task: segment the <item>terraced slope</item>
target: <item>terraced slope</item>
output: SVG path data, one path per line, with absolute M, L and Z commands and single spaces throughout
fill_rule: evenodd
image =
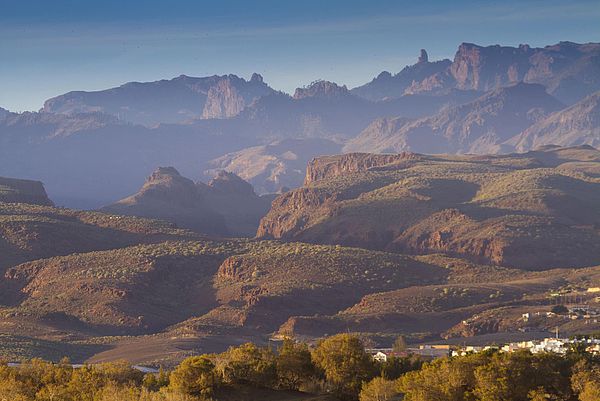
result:
M 305 186 L 282 195 L 274 201 L 272 209 L 261 222 L 256 237 L 345 245 L 413 254 L 443 253 L 465 257 L 477 261 L 527 269 L 544 269 L 563 266 L 583 266 L 600 263 L 600 182 L 593 174 L 599 152 L 589 147 L 558 150 L 552 147 L 528 154 L 492 157 L 482 156 L 429 156 L 407 153 L 396 155 L 352 154 L 315 159 L 309 166 Z

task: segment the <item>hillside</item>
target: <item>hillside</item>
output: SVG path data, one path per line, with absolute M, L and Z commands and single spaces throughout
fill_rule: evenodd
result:
M 20 203 L 0 203 L 0 251 L 2 255 L 0 266 L 1 271 L 16 264 L 37 259 L 83 252 L 118 248 L 141 243 L 151 243 L 168 239 L 197 238 L 197 234 L 176 229 L 172 224 L 158 221 L 131 217 L 115 216 L 94 212 L 89 212 Z
M 272 198 L 268 196 L 261 197 L 255 194 L 252 186 L 234 174 L 221 171 L 207 184 L 193 181 L 181 176 L 177 170 L 172 167 L 160 167 L 149 176 L 139 192 L 115 203 L 104 207 L 100 210 L 110 213 L 161 219 L 175 223 L 181 227 L 192 229 L 198 232 L 217 235 L 249 236 L 255 231 L 260 219 L 268 210 Z
M 545 91 L 541 85 L 522 83 L 492 91 L 467 104 L 447 108 L 435 115 L 415 120 L 403 118 L 383 119 L 376 120 L 359 135 L 344 146 L 344 152 L 381 152 L 386 153 L 404 151 L 428 153 L 469 153 L 488 154 L 507 150 L 504 143 L 550 113 L 560 109 L 562 105 Z
M 257 237 L 357 246 L 398 252 L 423 254 L 441 252 L 484 262 L 529 269 L 541 269 L 564 266 L 583 266 L 600 263 L 598 241 L 600 185 L 596 177 L 577 173 L 577 164 L 585 160 L 589 163 L 589 153 L 599 154 L 595 149 L 585 148 L 578 151 L 562 152 L 562 163 L 547 168 L 543 164 L 557 155 L 556 147 L 521 155 L 497 156 L 428 156 L 408 153 L 393 155 L 350 154 L 315 159 L 308 168 L 305 186 L 279 196 L 273 203 L 272 209 L 261 222 Z M 563 163 L 569 164 L 569 169 L 561 168 Z
M 446 71 L 451 64 L 451 60 L 445 60 L 430 62 L 427 52 L 422 49 L 417 63 L 406 67 L 396 74 L 393 75 L 387 71 L 382 72 L 370 82 L 364 85 L 352 89 L 352 93 L 364 98 L 374 101 L 397 98 L 412 92 L 408 89 L 416 82 L 421 82 L 435 75 Z

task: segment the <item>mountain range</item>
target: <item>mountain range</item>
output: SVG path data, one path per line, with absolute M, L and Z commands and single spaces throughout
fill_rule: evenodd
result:
M 488 91 L 520 82 L 544 84 L 549 93 L 565 104 L 571 104 L 600 89 L 600 66 L 598 60 L 600 45 L 596 43 L 580 44 L 569 42 L 561 42 L 542 48 L 533 48 L 527 45 L 521 45 L 517 47 L 499 46 L 480 46 L 470 43 L 461 43 L 452 61 L 448 60 L 429 62 L 427 54 L 424 50 L 417 64 L 407 67 L 395 75 L 385 72 L 369 83 L 354 89 L 355 94 L 374 100 L 397 97 L 410 93 L 426 93 L 444 91 L 453 88 L 464 90 Z
M 115 88 L 93 92 L 71 92 L 47 100 L 40 112 L 11 113 L 0 109 L 0 175 L 43 181 L 56 204 L 82 208 L 97 208 L 133 194 L 148 172 L 159 166 L 173 166 L 185 176 L 197 181 L 208 179 L 212 173 L 224 168 L 250 181 L 260 195 L 300 186 L 305 162 L 317 156 L 346 152 L 493 153 L 525 152 L 550 143 L 568 146 L 598 144 L 598 92 L 600 88 L 600 44 L 562 42 L 541 48 L 475 45 L 463 42 L 452 60 L 431 61 L 423 49 L 417 62 L 394 74 L 383 72 L 367 84 L 351 89 L 333 82 L 317 81 L 297 89 L 292 96 L 271 88 L 258 73 L 246 79 L 231 74 L 198 78 L 185 76 L 153 82 L 131 82 Z

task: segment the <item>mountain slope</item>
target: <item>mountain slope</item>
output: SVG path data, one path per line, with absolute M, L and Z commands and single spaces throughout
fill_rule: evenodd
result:
M 173 79 L 142 83 L 136 82 L 128 83 L 116 88 L 93 92 L 75 91 L 45 101 L 44 112 L 70 114 L 86 112 L 100 112 L 116 116 L 125 121 L 148 126 L 153 126 L 159 123 L 172 123 L 183 122 L 196 118 L 225 118 L 234 116 L 255 99 L 274 92 L 264 81 L 260 75 L 254 74 L 249 81 L 231 74 L 230 75 L 196 78 L 183 75 Z
M 494 90 L 469 103 L 445 109 L 433 116 L 415 120 L 401 118 L 376 120 L 356 138 L 348 142 L 344 148 L 344 152 L 388 152 L 409 151 L 435 153 L 495 153 L 502 150 L 501 144 L 521 132 L 546 115 L 561 108 L 561 103 L 548 94 L 541 85 L 520 83 L 509 87 Z
M 563 110 L 558 111 L 537 122 L 527 129 L 521 134 L 511 139 L 508 143 L 516 148 L 517 151 L 524 151 L 546 145 L 572 146 L 585 144 L 592 146 L 596 146 L 600 145 L 600 92 L 596 92 L 575 104 Z
M 263 219 L 257 233 L 258 237 L 347 245 L 407 253 L 430 253 L 441 252 L 483 262 L 530 269 L 564 266 L 583 266 L 600 262 L 598 245 L 600 220 L 600 182 L 592 176 L 585 176 L 572 164 L 589 159 L 585 152 L 571 152 L 573 158 L 564 160 L 573 168 L 563 169 L 560 162 L 555 168 L 544 167 L 544 158 L 538 158 L 541 151 L 523 155 L 490 157 L 472 156 L 428 156 L 408 153 L 393 155 L 349 154 L 316 159 L 309 165 L 305 186 L 281 195 L 274 201 L 271 211 Z

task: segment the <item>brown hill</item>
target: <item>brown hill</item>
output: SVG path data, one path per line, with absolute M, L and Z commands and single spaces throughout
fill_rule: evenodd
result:
M 42 183 L 38 181 L 23 180 L 0 177 L 0 202 L 11 203 L 26 203 L 47 206 L 53 206 L 53 202 L 49 199 Z
M 561 104 L 548 94 L 541 85 L 520 83 L 512 86 L 494 90 L 467 104 L 447 108 L 435 115 L 415 120 L 400 118 L 376 120 L 357 137 L 347 143 L 344 152 L 389 152 L 410 151 L 428 153 L 469 153 L 488 154 L 503 151 L 503 143 L 524 130 L 548 114 L 562 108 Z
M 139 192 L 112 205 L 106 206 L 101 210 L 110 213 L 163 219 L 175 223 L 183 227 L 207 234 L 248 236 L 255 232 L 259 220 L 268 210 L 272 198 L 267 196 L 260 197 L 255 194 L 252 186 L 234 174 L 221 171 L 208 184 L 198 183 L 181 176 L 177 170 L 172 167 L 160 167 L 148 178 Z
M 19 203 L 0 203 L 0 260 L 0 271 L 16 264 L 41 258 L 98 250 L 113 249 L 140 243 L 151 243 L 170 239 L 193 238 L 199 236 L 190 232 L 179 230 L 169 223 L 132 217 L 114 216 L 101 213 L 80 211 Z
M 582 266 L 600 263 L 598 243 L 600 220 L 600 184 L 595 177 L 577 172 L 577 164 L 598 150 L 578 149 L 562 152 L 563 161 L 570 167 L 541 168 L 558 154 L 555 148 L 522 155 L 489 157 L 475 156 L 430 156 L 410 154 L 390 155 L 351 154 L 317 159 L 308 167 L 305 186 L 279 196 L 273 203 L 272 209 L 262 221 L 256 236 L 260 238 L 277 238 L 310 242 L 337 244 L 420 254 L 442 252 L 496 264 L 531 269 L 542 269 L 561 266 Z
M 79 360 L 97 352 L 94 361 L 128 358 L 138 362 L 171 363 L 192 353 L 220 351 L 231 345 L 250 340 L 265 344 L 273 331 L 311 338 L 338 332 L 359 331 L 385 343 L 401 332 L 413 339 L 508 330 L 516 313 L 524 308 L 550 309 L 548 294 L 559 289 L 600 286 L 600 270 L 596 268 L 551 270 L 532 272 L 480 264 L 439 254 L 416 256 L 331 245 L 243 240 L 207 240 L 157 221 L 21 204 L 0 204 L 8 219 L 1 222 L 0 227 L 11 227 L 9 222 L 27 217 L 38 225 L 24 225 L 8 233 L 14 247 L 20 246 L 22 259 L 13 261 L 0 283 L 0 335 L 3 339 L 2 355 L 10 359 L 19 354 L 57 358 L 66 353 Z M 383 162 L 379 154 L 356 162 L 347 162 L 349 171 L 371 164 L 370 174 L 394 172 L 389 166 L 443 163 L 456 172 L 469 163 L 487 165 L 490 171 L 509 170 L 516 164 L 526 166 L 541 162 L 534 157 L 492 158 L 469 162 L 459 159 L 443 161 L 405 155 Z M 554 149 L 546 159 L 570 162 L 592 155 L 588 149 L 568 149 L 561 152 Z M 317 174 L 309 185 L 361 173 L 329 169 L 327 173 Z M 502 325 L 484 326 L 479 319 L 487 310 L 494 311 L 494 319 L 505 319 Z M 422 198 L 433 195 L 430 188 L 419 192 Z M 463 321 L 474 322 L 470 327 L 459 327 Z M 471 165 L 470 175 L 478 175 L 476 167 Z M 551 322 L 539 322 L 542 329 Z

